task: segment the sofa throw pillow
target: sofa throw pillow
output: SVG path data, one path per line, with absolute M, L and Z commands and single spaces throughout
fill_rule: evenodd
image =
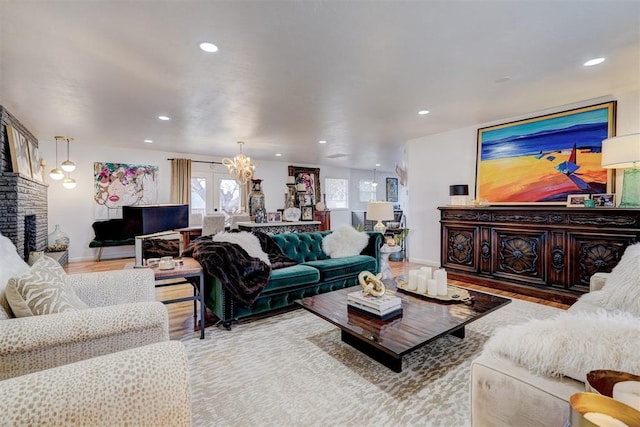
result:
M 618 264 L 614 267 L 601 290 L 588 293 L 579 298 L 580 302 L 589 304 L 603 308 L 607 310 L 618 310 L 631 312 L 636 316 L 640 317 L 640 242 L 627 247 Z
M 537 375 L 548 376 L 566 376 L 584 382 L 589 371 L 599 369 L 604 369 L 628 372 L 640 372 L 640 318 L 624 312 L 608 312 L 601 309 L 596 312 L 565 312 L 544 320 L 534 320 L 521 324 L 508 326 L 498 329 L 485 345 L 485 351 L 504 357 L 525 367 Z
M 37 315 L 50 314 L 88 308 L 86 304 L 78 298 L 71 288 L 65 282 L 65 272 L 57 262 L 48 256 L 44 256 L 39 258 L 27 272 L 16 278 L 11 278 L 7 284 L 6 293 L 7 299 L 12 310 L 16 317 L 25 317 Z
M 231 233 L 223 232 L 216 234 L 212 236 L 212 241 L 233 243 L 238 245 L 244 249 L 250 257 L 257 258 L 269 265 L 271 264 L 268 256 L 262 249 L 258 238 L 249 232 L 242 231 L 240 232 L 235 232 Z
M 323 250 L 326 254 L 332 258 L 338 258 L 359 255 L 367 245 L 369 240 L 369 237 L 367 233 L 358 231 L 350 225 L 342 225 L 334 231 L 323 238 L 322 244 Z
M 5 289 L 11 277 L 16 277 L 21 275 L 29 270 L 29 266 L 18 254 L 15 246 L 11 240 L 0 233 L 0 320 L 6 319 L 14 317 L 5 295 Z

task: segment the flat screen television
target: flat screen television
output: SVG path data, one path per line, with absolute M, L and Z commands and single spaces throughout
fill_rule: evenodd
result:
M 123 218 L 130 235 L 138 236 L 188 227 L 189 223 L 189 205 L 167 204 L 160 205 L 123 206 Z

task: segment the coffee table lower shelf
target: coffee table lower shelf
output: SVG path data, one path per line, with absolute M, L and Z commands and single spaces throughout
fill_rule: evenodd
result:
M 398 373 L 402 372 L 402 355 L 398 355 L 393 353 L 387 352 L 354 335 L 343 329 L 341 332 L 341 340 L 345 343 L 353 347 L 364 354 L 370 357 L 391 370 Z M 449 333 L 461 339 L 465 337 L 465 329 L 464 326 L 459 329 Z

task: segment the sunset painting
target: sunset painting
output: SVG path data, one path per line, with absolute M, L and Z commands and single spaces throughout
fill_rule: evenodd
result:
M 559 203 L 565 203 L 569 194 L 584 194 L 607 193 L 608 172 L 601 167 L 601 154 L 602 140 L 614 135 L 615 123 L 615 102 L 596 105 L 501 125 L 478 129 L 478 152 L 476 197 L 494 204 Z

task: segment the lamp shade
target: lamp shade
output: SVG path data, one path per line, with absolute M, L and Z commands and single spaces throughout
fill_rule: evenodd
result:
M 393 204 L 390 202 L 377 201 L 375 202 L 369 202 L 367 208 L 367 219 L 381 221 L 392 220 L 394 219 Z
M 636 165 L 640 166 L 640 133 L 607 138 L 602 143 L 602 156 L 601 163 L 603 168 L 608 169 L 612 169 L 617 168 L 621 169 L 632 168 Z
M 465 196 L 469 195 L 469 189 L 468 185 L 450 185 L 449 190 L 450 196 Z

